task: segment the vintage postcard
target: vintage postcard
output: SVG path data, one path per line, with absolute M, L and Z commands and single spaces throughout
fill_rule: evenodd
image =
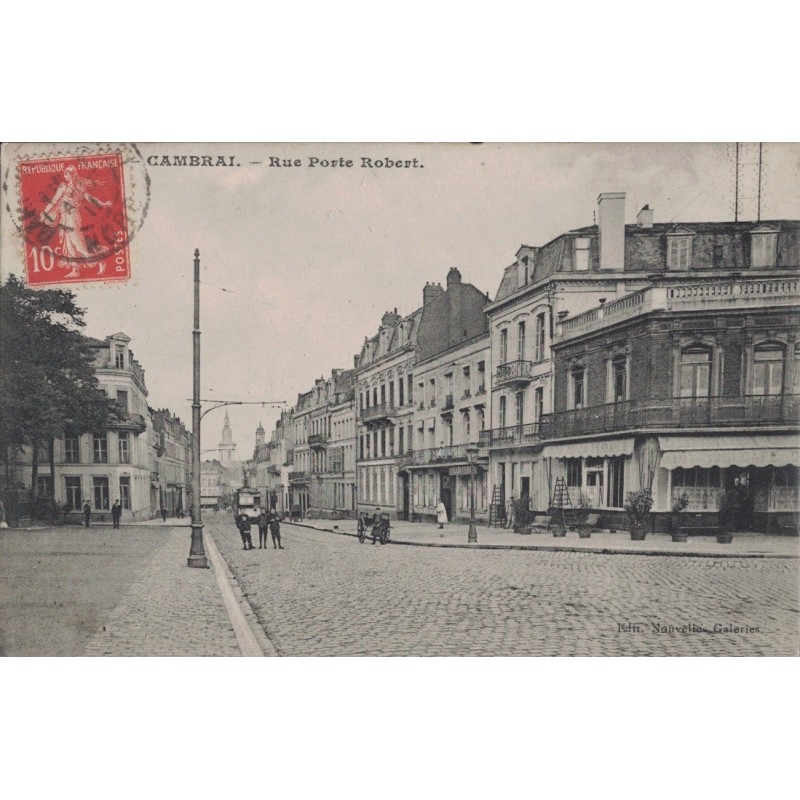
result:
M 641 144 L 37 144 L 5 144 L 0 151 L 0 446 L 0 654 L 13 656 L 797 656 L 799 647 L 800 391 L 800 145 L 775 143 Z

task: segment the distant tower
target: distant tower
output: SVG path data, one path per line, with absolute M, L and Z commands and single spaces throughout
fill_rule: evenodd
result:
M 260 422 L 258 427 L 256 430 L 256 445 L 257 447 L 264 444 L 265 440 L 265 430 Z
M 220 460 L 223 465 L 228 465 L 234 460 L 236 445 L 232 439 L 232 433 L 229 421 L 228 412 L 225 413 L 224 426 L 222 432 L 222 439 L 219 445 L 220 455 Z

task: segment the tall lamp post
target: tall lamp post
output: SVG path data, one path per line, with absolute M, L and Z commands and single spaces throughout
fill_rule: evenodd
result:
M 466 448 L 467 459 L 470 465 L 471 488 L 470 505 L 470 522 L 468 532 L 468 543 L 477 543 L 477 531 L 475 523 L 475 488 L 477 468 L 477 461 L 479 450 L 478 446 L 474 444 L 468 444 Z
M 191 542 L 190 552 L 187 563 L 189 567 L 205 568 L 209 566 L 204 549 L 203 540 L 203 526 L 201 516 L 201 504 L 200 433 L 201 422 L 200 389 L 200 258 L 199 249 L 196 249 L 194 255 L 194 316 L 193 339 L 193 378 L 192 423 L 193 432 L 192 451 L 193 468 L 192 475 L 192 501 Z

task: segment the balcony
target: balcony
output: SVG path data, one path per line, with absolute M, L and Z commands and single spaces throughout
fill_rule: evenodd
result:
M 327 437 L 323 434 L 311 434 L 308 438 L 308 443 L 311 448 L 318 449 L 325 449 L 327 446 Z
M 275 465 L 271 465 L 267 467 L 267 475 L 280 476 L 280 468 Z
M 290 482 L 293 483 L 306 482 L 310 474 L 305 471 L 296 471 L 291 473 L 289 477 Z
M 531 370 L 532 366 L 532 362 L 524 360 L 515 360 L 499 366 L 494 377 L 494 383 L 495 387 L 518 385 L 527 385 L 532 379 Z
M 633 429 L 654 428 L 674 429 L 704 427 L 732 427 L 800 424 L 800 395 L 764 396 L 745 395 L 724 397 L 648 399 L 606 404 L 543 415 L 540 424 L 541 437 L 547 439 Z
M 467 444 L 457 444 L 421 450 L 416 450 L 409 454 L 409 463 L 416 466 L 443 464 L 468 461 L 467 450 L 471 445 Z M 482 448 L 486 446 L 482 441 L 477 445 Z
M 140 434 L 146 432 L 146 422 L 143 415 L 134 413 L 123 412 L 119 420 L 109 425 L 110 429 L 121 431 L 131 431 L 136 434 Z
M 497 447 L 527 445 L 539 443 L 541 439 L 539 422 L 534 422 L 520 425 L 509 426 L 496 429 L 480 431 L 480 441 L 483 446 Z
M 388 405 L 386 402 L 380 404 L 367 407 L 361 410 L 361 421 L 366 424 L 375 423 L 395 418 L 397 411 L 396 407 Z

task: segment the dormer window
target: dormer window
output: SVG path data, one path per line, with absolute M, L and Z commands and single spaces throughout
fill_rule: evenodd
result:
M 585 271 L 589 270 L 590 252 L 590 238 L 577 238 L 575 241 L 575 271 Z
M 125 345 L 115 344 L 115 369 L 125 369 Z
M 777 239 L 777 232 L 755 232 L 751 234 L 751 266 L 754 268 L 770 268 L 776 266 Z
M 667 268 L 670 270 L 688 270 L 690 266 L 692 258 L 692 237 L 688 235 L 677 234 L 668 235 L 667 242 Z

